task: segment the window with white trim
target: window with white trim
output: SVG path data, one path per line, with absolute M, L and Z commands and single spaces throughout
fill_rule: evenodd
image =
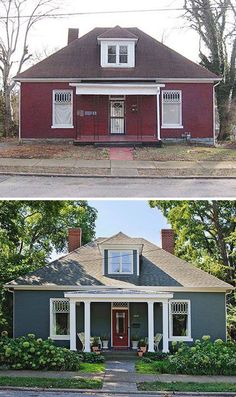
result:
M 182 92 L 179 90 L 163 90 L 162 93 L 162 127 L 171 128 L 181 128 L 182 126 Z
M 71 90 L 54 90 L 53 93 L 53 118 L 52 123 L 53 123 L 52 127 L 55 128 L 73 128 L 73 91 Z
M 127 68 L 135 66 L 135 42 L 126 40 L 121 41 L 117 40 L 107 41 L 101 42 L 101 67 L 116 67 L 120 68 L 124 67 Z
M 60 298 L 56 298 L 58 299 L 50 299 L 50 337 L 53 339 L 69 339 L 70 333 L 69 325 L 70 321 L 69 315 L 70 311 L 69 299 Z
M 128 251 L 108 250 L 108 254 L 109 274 L 132 274 L 133 272 L 133 251 L 126 250 Z
M 172 300 L 169 304 L 169 305 L 170 339 L 173 340 L 187 340 L 191 339 L 191 320 L 190 301 L 188 300 Z

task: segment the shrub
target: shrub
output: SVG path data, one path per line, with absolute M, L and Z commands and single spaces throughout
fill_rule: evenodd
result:
M 91 353 L 82 352 L 82 353 L 80 352 L 81 361 L 88 363 L 104 363 L 105 359 L 104 356 L 103 356 L 99 354 L 99 355 L 95 353 L 91 352 Z
M 0 337 L 0 365 L 13 369 L 52 370 L 60 370 L 77 371 L 79 368 L 81 360 L 81 356 L 75 352 L 70 351 L 67 348 L 57 347 L 51 339 L 43 340 L 40 338 L 36 338 L 34 334 L 27 334 L 29 335 L 14 339 L 8 338 L 7 335 Z
M 210 337 L 207 335 L 202 338 L 202 340 L 196 340 L 192 346 L 183 343 L 179 344 L 178 350 L 172 355 L 168 357 L 168 372 L 171 373 L 190 374 L 195 375 L 236 375 L 236 344 L 231 342 L 224 342 L 220 339 L 218 339 L 213 342 L 210 341 Z
M 159 361 L 167 359 L 168 355 L 167 353 L 164 353 L 160 351 L 156 351 L 158 352 L 145 352 L 143 356 L 143 360 L 147 360 L 146 362 L 154 361 L 158 360 Z

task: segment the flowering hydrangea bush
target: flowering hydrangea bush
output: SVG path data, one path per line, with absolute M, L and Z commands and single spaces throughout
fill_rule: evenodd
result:
M 14 339 L 8 338 L 7 334 L 2 334 L 0 341 L 0 366 L 4 366 L 13 369 L 28 369 L 37 370 L 41 369 L 52 370 L 67 370 L 76 371 L 80 368 L 81 356 L 75 352 L 72 352 L 66 348 L 57 347 L 51 339 L 43 340 L 40 338 L 36 338 L 34 334 L 29 334 L 25 336 Z
M 236 344 L 232 342 L 224 342 L 220 339 L 218 339 L 213 342 L 210 340 L 210 336 L 207 335 L 202 337 L 202 340 L 196 340 L 192 346 L 183 343 L 179 343 L 177 349 L 176 346 L 174 354 L 168 357 L 167 369 L 169 373 L 189 374 L 198 375 L 236 375 Z

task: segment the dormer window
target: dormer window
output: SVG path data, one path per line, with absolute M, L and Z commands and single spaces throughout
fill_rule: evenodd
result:
M 118 40 L 120 39 L 114 40 L 101 40 L 101 67 L 113 67 L 120 68 L 125 67 L 127 68 L 135 66 L 135 41 L 125 40 Z
M 122 251 L 116 250 L 109 250 L 108 253 L 108 270 L 109 274 L 132 274 L 133 272 L 133 251 L 129 250 Z
M 122 45 L 119 44 L 115 45 L 108 45 L 107 57 L 108 59 L 107 60 L 108 64 L 116 65 L 118 66 L 121 64 L 128 64 L 128 45 Z

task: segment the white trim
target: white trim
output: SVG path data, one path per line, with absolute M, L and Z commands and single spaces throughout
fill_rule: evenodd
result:
M 68 291 L 75 290 L 91 290 L 95 288 L 98 289 L 107 289 L 111 290 L 113 289 L 117 289 L 117 286 L 90 286 L 68 285 L 55 285 L 51 284 L 39 285 L 11 285 L 5 284 L 4 287 L 9 290 L 62 290 Z M 176 287 L 172 286 L 168 287 L 156 286 L 135 286 L 135 285 L 131 287 L 133 289 L 150 291 L 148 290 L 156 290 L 156 293 L 163 292 L 208 292 L 206 293 L 218 292 L 225 293 L 236 289 L 232 286 L 227 288 L 225 287 Z M 127 287 L 120 286 L 125 289 Z
M 133 250 L 126 250 L 110 249 L 108 251 L 108 274 L 119 275 L 132 275 L 133 273 Z M 131 260 L 131 271 L 129 272 L 123 272 L 122 269 L 122 253 L 124 253 L 129 254 L 125 256 L 130 256 Z M 117 258 L 119 253 L 119 272 L 113 272 L 112 270 L 112 266 L 111 261 L 112 257 L 110 255 L 109 257 L 109 253 L 113 253 L 111 252 L 117 252 Z
M 148 352 L 154 352 L 154 301 L 148 301 Z
M 76 95 L 157 95 L 157 90 L 161 87 L 166 86 L 162 84 L 155 84 L 147 83 L 148 84 L 141 83 L 131 84 L 126 83 L 122 84 L 110 83 L 105 84 L 99 83 L 90 84 L 92 83 L 70 83 L 70 86 L 76 87 Z
M 137 276 L 141 275 L 140 274 L 140 261 L 139 250 L 136 250 L 137 260 Z
M 72 123 L 73 123 L 73 90 L 71 89 L 53 89 L 52 92 L 52 124 L 51 128 L 54 129 L 70 129 L 74 128 L 73 124 L 70 124 L 64 124 L 66 125 L 59 124 L 55 124 L 55 93 L 58 92 L 70 92 L 71 94 L 71 105 L 70 103 L 71 111 L 71 119 Z
M 21 83 L 19 83 L 20 87 L 19 88 L 19 97 L 18 95 L 19 101 L 18 105 L 19 107 L 18 111 L 18 115 L 19 121 L 18 119 L 19 125 L 19 134 L 18 138 L 20 143 L 21 141 Z
M 169 351 L 169 317 L 168 315 L 169 305 L 167 300 L 162 303 L 162 318 L 163 336 L 163 347 L 162 351 L 166 353 L 170 352 Z
M 70 350 L 74 351 L 78 350 L 76 348 L 76 302 L 70 300 Z
M 172 128 L 176 129 L 180 128 L 179 129 L 183 128 L 182 121 L 183 121 L 182 117 L 183 109 L 182 92 L 182 90 L 170 89 L 164 89 L 166 90 L 162 90 L 161 95 L 162 113 L 162 124 L 161 128 L 164 129 L 172 129 Z M 165 104 L 163 100 L 163 97 L 165 93 L 169 92 L 171 91 L 178 92 L 180 101 L 179 103 L 180 113 L 180 123 L 178 124 L 164 124 L 163 122 L 164 106 Z
M 89 352 L 91 351 L 90 346 L 91 328 L 91 302 L 89 301 L 84 301 L 84 324 L 85 342 L 85 346 L 84 350 L 85 352 Z
M 157 139 L 160 140 L 161 140 L 160 125 L 160 89 L 158 86 L 157 93 L 157 115 L 156 119 L 157 125 Z
M 101 43 L 100 51 L 101 67 L 104 68 L 134 68 L 135 66 L 135 43 L 131 40 L 127 39 L 125 40 L 119 41 L 119 39 L 115 39 L 111 40 L 103 40 Z M 108 47 L 110 47 L 111 46 L 116 47 L 116 62 L 112 63 L 108 63 Z M 126 46 L 127 48 L 127 63 L 120 63 L 119 61 L 120 51 L 120 47 L 122 46 Z
M 50 338 L 54 340 L 70 340 L 70 334 L 66 335 L 54 335 L 53 332 L 53 322 L 54 318 L 53 309 L 53 301 L 68 301 L 68 299 L 62 298 L 50 298 L 50 313 L 49 311 L 50 319 Z
M 191 336 L 192 332 L 191 327 L 191 301 L 188 299 L 172 299 L 170 300 L 169 301 L 169 340 L 172 341 L 191 341 L 193 340 Z M 187 324 L 187 335 L 185 336 L 173 336 L 173 316 L 171 312 L 171 304 L 174 302 L 184 302 L 188 304 Z
M 108 42 L 112 41 L 110 42 L 118 41 L 122 41 L 126 42 L 133 41 L 137 42 L 138 40 L 138 38 L 98 38 L 100 37 L 97 38 L 98 42 L 103 42 L 110 41 Z
M 165 82 L 172 83 L 209 83 L 213 84 L 216 81 L 221 81 L 223 78 L 168 78 L 162 77 L 164 78 L 159 78 L 151 77 L 153 78 L 143 77 L 121 77 L 123 78 L 115 77 L 103 77 L 105 78 L 94 77 L 96 78 L 88 77 L 89 78 L 77 76 L 79 77 L 69 78 L 65 77 L 57 78 L 49 77 L 51 78 L 13 78 L 14 81 L 23 82 L 43 82 L 41 83 L 48 82 L 77 82 L 85 80 L 86 81 L 109 81 L 113 80 L 126 81 L 154 81 L 158 83 L 167 83 Z

